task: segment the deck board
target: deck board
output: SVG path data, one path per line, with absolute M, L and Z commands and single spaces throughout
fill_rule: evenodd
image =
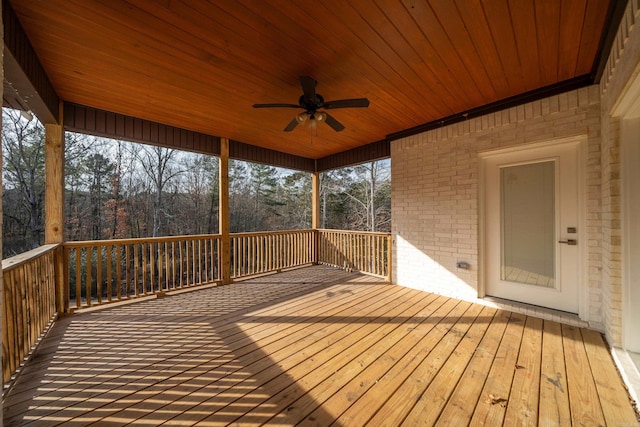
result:
M 498 347 L 501 341 L 510 317 L 510 312 L 499 310 L 494 317 L 488 327 L 482 340 L 474 351 L 472 358 L 466 367 L 436 425 L 447 426 L 456 424 L 467 425 L 471 419 L 485 383 Z
M 558 323 L 544 320 L 541 365 L 540 397 L 539 404 L 539 426 L 571 425 L 571 416 L 569 402 L 567 380 L 562 341 L 562 326 Z
M 520 350 L 515 368 L 509 403 L 505 416 L 505 425 L 530 426 L 537 426 L 540 376 L 540 369 L 542 346 L 542 334 L 543 320 L 527 316 Z
M 451 352 L 447 360 L 436 377 L 423 393 L 412 409 L 403 424 L 408 425 L 414 425 L 419 423 L 423 425 L 434 425 L 438 419 L 444 407 L 448 401 L 473 354 L 487 330 L 487 326 L 492 320 L 497 310 L 485 307 L 466 332 L 453 352 Z
M 608 425 L 633 425 L 638 421 L 601 334 L 594 332 L 384 283 L 379 279 L 318 265 L 217 287 L 70 316 L 57 323 L 4 401 L 4 426 L 101 425 L 173 425 L 367 425 L 568 425 L 581 422 Z
M 496 353 L 482 392 L 471 421 L 471 425 L 502 425 L 510 395 L 513 377 L 516 369 L 516 364 L 522 338 L 526 316 L 514 312 L 509 319 L 505 333 Z
M 577 425 L 594 425 L 598 426 L 605 425 L 605 422 L 593 375 L 580 375 L 586 367 L 590 367 L 581 334 L 579 329 L 575 327 L 562 324 L 563 342 L 565 353 L 565 359 L 567 374 L 568 393 L 571 411 L 572 424 Z

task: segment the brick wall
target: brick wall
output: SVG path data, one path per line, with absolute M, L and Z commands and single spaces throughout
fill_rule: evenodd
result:
M 599 85 L 580 89 L 399 140 L 391 143 L 392 173 L 392 231 L 395 243 L 393 254 L 393 275 L 394 283 L 474 301 L 478 294 L 478 239 L 478 153 L 493 149 L 520 145 L 579 135 L 587 135 L 586 193 L 587 249 L 587 264 L 584 268 L 585 283 L 581 284 L 588 308 L 582 315 L 594 328 L 605 331 L 608 341 L 615 346 L 620 346 L 622 338 L 622 265 L 620 143 L 620 120 L 611 115 L 615 105 L 628 88 L 630 80 L 640 73 L 640 0 L 629 1 Z M 468 261 L 472 268 L 468 271 L 455 268 L 458 260 Z
M 394 281 L 402 285 L 474 301 L 478 294 L 478 177 L 479 173 L 478 152 L 579 135 L 587 135 L 588 161 L 586 166 L 587 216 L 587 233 L 588 249 L 588 265 L 586 271 L 586 286 L 590 308 L 584 316 L 596 327 L 602 329 L 601 251 L 599 243 L 601 239 L 600 208 L 600 92 L 598 86 L 591 86 L 530 103 L 392 142 L 391 146 L 392 182 L 392 232 L 395 240 L 393 266 Z M 458 259 L 470 263 L 470 270 L 456 269 Z

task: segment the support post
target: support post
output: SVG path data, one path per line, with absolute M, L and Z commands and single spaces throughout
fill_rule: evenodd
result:
M 314 258 L 313 263 L 318 264 L 320 260 L 320 256 L 319 252 L 320 246 L 320 236 L 319 232 L 320 224 L 320 173 L 316 171 L 312 173 L 312 226 L 314 238 L 314 245 L 313 250 Z
M 231 258 L 229 224 L 229 140 L 226 138 L 221 138 L 220 148 L 219 169 L 219 232 L 221 235 L 221 246 L 220 250 L 221 262 L 220 261 L 221 269 L 220 277 L 223 284 L 228 284 L 232 282 L 231 277 Z
M 62 244 L 64 239 L 64 130 L 62 125 L 54 124 L 45 124 L 45 244 Z M 64 283 L 64 277 L 63 252 L 60 246 L 56 251 L 55 262 L 56 306 L 59 316 L 66 312 L 68 304 Z

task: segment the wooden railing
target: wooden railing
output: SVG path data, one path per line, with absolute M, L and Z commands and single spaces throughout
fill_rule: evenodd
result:
M 61 245 L 46 245 L 2 262 L 4 289 L 2 301 L 3 377 L 6 384 L 19 367 L 58 312 L 68 312 L 70 307 L 83 308 L 145 296 L 158 295 L 168 291 L 221 282 L 221 235 L 216 235 L 185 236 L 99 241 L 68 242 Z M 391 270 L 390 259 L 391 240 L 389 233 L 373 233 L 331 230 L 297 230 L 289 231 L 231 234 L 230 239 L 230 278 L 235 279 L 315 263 L 320 263 L 374 275 L 389 279 Z
M 56 317 L 56 301 L 55 272 L 56 258 L 59 245 L 46 245 L 2 261 L 3 285 L 4 293 L 2 299 L 2 341 L 3 345 L 2 362 L 3 384 L 7 383 L 36 344 L 48 326 Z
M 389 233 L 382 233 L 338 230 L 317 230 L 318 236 L 318 263 L 330 265 L 352 271 L 357 271 L 385 278 L 390 281 L 391 265 L 391 237 Z
M 110 302 L 157 294 L 176 289 L 219 282 L 221 278 L 220 246 L 221 240 L 219 235 L 186 236 L 98 241 L 68 242 L 64 244 L 64 302 L 76 308 L 83 308 Z M 333 230 L 297 230 L 289 231 L 232 234 L 230 241 L 231 270 L 230 277 L 234 279 L 318 262 L 342 268 L 389 278 L 390 268 L 390 237 L 388 233 L 373 233 Z
M 195 236 L 185 236 L 99 241 L 68 242 L 64 244 L 64 264 L 65 300 L 71 307 L 84 308 L 111 302 L 158 294 L 173 290 L 221 281 L 221 235 L 199 235 Z M 235 279 L 310 264 L 316 262 L 387 278 L 390 273 L 390 235 L 386 233 L 374 233 L 334 230 L 297 230 L 287 231 L 248 233 L 235 233 L 230 236 L 230 278 Z
M 275 271 L 287 268 L 295 267 L 315 262 L 316 259 L 313 230 L 296 230 L 294 231 L 260 232 L 256 233 L 237 233 L 231 235 L 231 277 L 236 278 Z
M 186 236 L 98 241 L 66 242 L 64 248 L 65 282 L 68 286 L 68 300 L 77 308 L 89 307 L 104 303 L 163 293 L 167 291 L 216 282 L 220 280 L 220 267 L 219 263 L 220 235 L 198 235 Z

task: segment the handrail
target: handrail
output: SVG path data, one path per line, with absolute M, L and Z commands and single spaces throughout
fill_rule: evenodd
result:
M 60 244 L 47 244 L 20 254 L 14 256 L 6 259 L 2 260 L 2 269 L 3 273 L 5 273 L 19 267 L 20 266 L 31 261 L 38 256 L 46 254 L 47 252 L 55 250 Z
M 190 235 L 168 236 L 155 237 L 135 238 L 120 239 L 100 240 L 72 241 L 68 241 L 64 243 L 64 247 L 83 247 L 98 244 L 112 244 L 121 245 L 141 243 L 147 242 L 150 243 L 157 242 L 189 240 L 190 239 L 199 239 L 204 237 L 219 238 L 220 234 L 202 234 L 200 235 Z
M 56 304 L 55 267 L 59 244 L 48 244 L 2 261 L 3 286 L 2 311 L 2 338 L 3 342 L 2 363 L 3 383 L 8 383 L 13 375 L 30 353 L 48 326 L 57 315 Z
M 350 230 L 330 229 L 317 229 L 318 232 L 333 233 L 338 233 L 346 235 L 361 235 L 382 236 L 390 236 L 390 232 L 382 232 L 360 231 Z

